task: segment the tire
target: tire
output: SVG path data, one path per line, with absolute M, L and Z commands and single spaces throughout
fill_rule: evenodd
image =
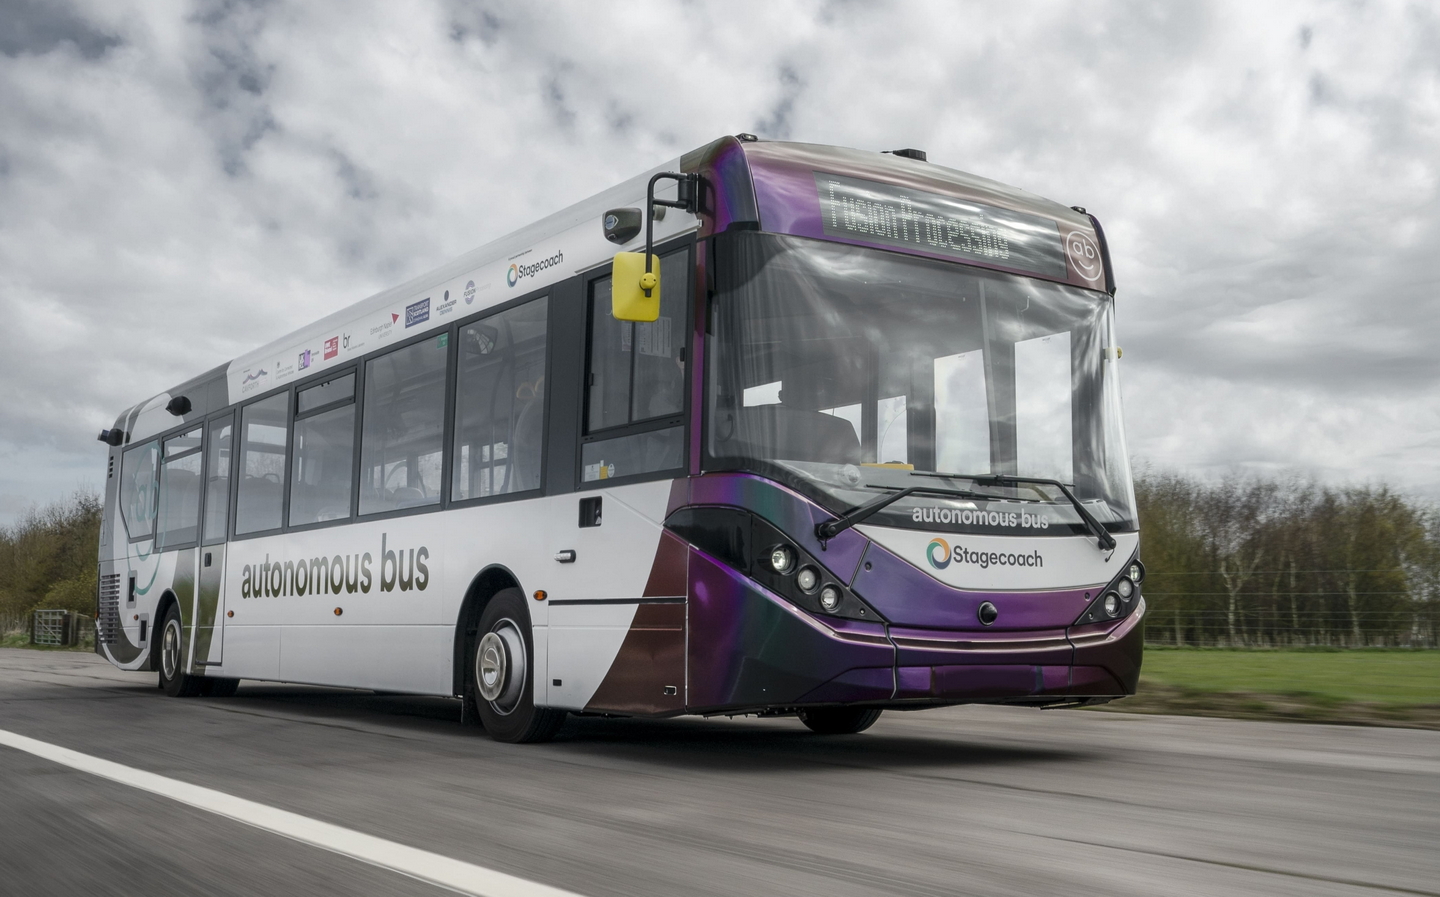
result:
M 815 733 L 824 735 L 855 734 L 866 730 L 876 722 L 882 713 L 880 709 L 857 707 L 832 707 L 802 710 L 798 713 L 799 719 Z
M 235 696 L 240 680 L 231 678 L 206 677 L 202 682 L 201 691 L 201 696 L 220 698 L 226 698 Z
M 167 610 L 161 625 L 158 685 L 169 697 L 193 697 L 200 694 L 204 683 L 202 677 L 188 675 L 183 672 L 183 658 L 181 654 L 184 642 L 179 609 L 172 604 Z
M 487 733 L 495 740 L 508 743 L 534 743 L 551 740 L 565 722 L 565 711 L 535 707 L 534 702 L 534 656 L 529 613 L 523 594 L 518 588 L 501 590 L 490 599 L 481 615 L 475 639 L 469 647 L 467 659 L 466 700 L 472 702 Z

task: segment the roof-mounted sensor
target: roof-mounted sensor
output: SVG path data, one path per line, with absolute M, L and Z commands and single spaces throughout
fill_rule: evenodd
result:
M 927 155 L 925 151 L 919 149 L 909 148 L 905 148 L 881 152 L 924 162 L 927 161 Z

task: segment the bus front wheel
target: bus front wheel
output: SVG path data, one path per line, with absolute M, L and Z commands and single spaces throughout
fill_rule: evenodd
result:
M 798 713 L 800 720 L 809 728 L 818 734 L 855 734 L 866 730 L 876 722 L 882 713 L 881 709 L 848 707 L 805 709 Z
M 547 741 L 557 733 L 567 716 L 564 711 L 536 707 L 534 703 L 534 657 L 528 608 L 521 590 L 512 588 L 500 591 L 490 599 L 481 616 L 476 638 L 470 648 L 467 669 L 469 695 L 488 734 L 500 742 L 529 743 Z
M 159 669 L 158 685 L 169 697 L 193 697 L 200 694 L 204 681 L 202 677 L 188 675 L 183 672 L 183 633 L 179 611 L 173 604 L 167 610 L 161 626 Z

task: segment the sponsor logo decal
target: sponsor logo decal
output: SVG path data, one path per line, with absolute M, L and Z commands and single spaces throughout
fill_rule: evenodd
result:
M 304 370 L 311 366 L 313 359 L 313 355 L 312 350 L 307 349 L 298 354 L 298 370 Z
M 258 369 L 247 369 L 244 373 L 241 383 L 241 390 L 242 394 L 258 389 L 262 381 L 268 377 L 268 372 L 263 368 Z
M 430 298 L 428 297 L 417 302 L 408 305 L 405 310 L 406 328 L 428 321 L 430 317 Z
M 323 357 L 325 361 L 337 356 L 339 352 L 339 336 L 328 338 L 324 343 Z M 347 336 L 347 345 L 348 343 L 348 334 Z
M 550 268 L 563 264 L 563 251 L 558 251 L 553 255 L 530 264 L 520 263 L 513 263 L 507 272 L 506 279 L 509 286 L 514 287 L 523 279 L 533 277 Z
M 375 576 L 375 556 L 369 552 L 342 554 L 273 562 L 267 554 L 263 563 L 245 565 L 241 571 L 241 598 L 302 597 L 308 595 L 368 594 L 377 586 L 380 593 L 427 590 L 432 575 L 426 562 L 430 555 L 428 548 L 390 548 L 387 534 L 382 532 L 379 555 L 378 583 Z
M 944 539 L 936 538 L 930 542 L 926 552 L 928 560 L 932 567 L 938 570 L 947 568 L 951 562 L 951 548 Z
M 1092 283 L 1100 280 L 1103 274 L 1103 267 L 1099 248 L 1093 239 L 1080 231 L 1072 231 L 1065 238 L 1066 252 L 1076 272 L 1084 279 Z
M 469 305 L 472 304 L 474 300 L 476 289 L 475 282 L 472 280 L 467 282 L 464 293 L 465 304 Z
M 458 301 L 450 298 L 450 293 L 447 289 L 443 294 L 442 302 L 436 306 L 436 316 L 443 316 L 453 311 Z

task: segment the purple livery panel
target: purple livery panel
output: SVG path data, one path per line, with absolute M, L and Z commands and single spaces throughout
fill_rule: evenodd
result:
M 644 595 L 649 600 L 670 602 L 642 604 L 618 656 L 587 710 L 652 716 L 835 703 L 928 704 L 1127 695 L 1135 692 L 1143 645 L 1141 613 L 1103 624 L 1070 626 L 1094 590 L 1011 593 L 965 592 L 939 582 L 851 529 L 821 549 L 814 535 L 815 524 L 833 516 L 791 489 L 753 474 L 723 473 L 675 480 L 666 515 L 692 504 L 743 508 L 771 522 L 820 559 L 889 620 L 883 624 L 812 615 L 668 531 L 663 534 Z M 1004 627 L 980 627 L 974 609 L 985 599 L 1000 605 Z M 664 695 L 664 683 L 685 681 L 682 695 Z

